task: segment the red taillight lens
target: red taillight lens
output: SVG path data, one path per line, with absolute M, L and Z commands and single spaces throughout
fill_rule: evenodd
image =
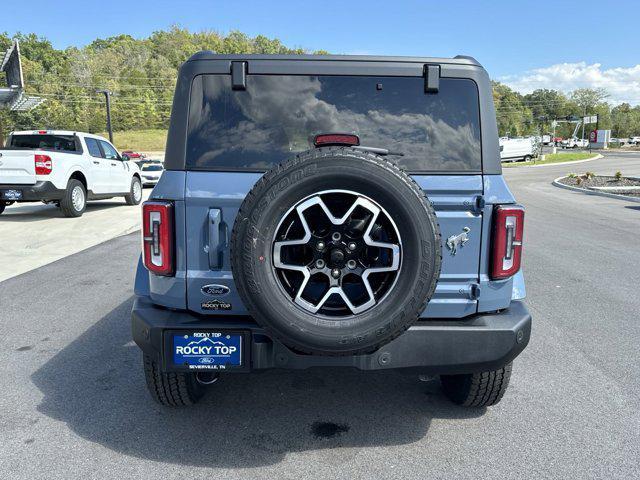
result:
M 148 270 L 158 275 L 167 276 L 172 276 L 174 273 L 174 230 L 173 223 L 174 217 L 173 206 L 170 202 L 151 201 L 143 203 L 143 228 L 142 232 L 143 238 L 143 250 L 144 264 Z
M 47 175 L 51 173 L 52 169 L 52 162 L 51 158 L 47 155 L 36 154 L 34 159 L 35 163 L 35 171 L 36 175 Z
M 491 274 L 491 278 L 495 280 L 507 278 L 513 275 L 519 271 L 521 264 L 524 218 L 524 207 L 516 205 L 499 205 L 494 208 L 493 217 L 492 255 Z
M 315 136 L 314 140 L 314 144 L 316 147 L 325 146 L 337 145 L 356 146 L 360 144 L 359 138 L 357 135 L 347 134 L 320 134 Z

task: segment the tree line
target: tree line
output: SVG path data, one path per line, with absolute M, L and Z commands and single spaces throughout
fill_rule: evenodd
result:
M 212 31 L 194 32 L 175 26 L 167 31 L 158 31 L 143 39 L 136 39 L 126 34 L 96 40 L 83 48 L 55 49 L 49 40 L 34 34 L 0 35 L 0 51 L 8 49 L 14 39 L 19 40 L 27 93 L 47 99 L 42 105 L 28 112 L 14 112 L 0 108 L 0 136 L 14 129 L 51 128 L 99 132 L 104 131 L 106 122 L 103 96 L 96 90 L 107 89 L 113 92 L 112 121 L 114 130 L 167 129 L 177 71 L 181 63 L 196 51 L 205 50 L 226 54 L 247 54 L 251 53 L 278 54 L 328 53 L 324 51 L 309 52 L 301 48 L 289 48 L 276 39 L 260 35 L 252 37 L 237 31 L 224 34 Z M 640 134 L 640 107 L 627 104 L 612 105 L 605 90 L 579 89 L 567 95 L 555 90 L 542 89 L 523 95 L 498 82 L 493 82 L 493 92 L 500 135 L 516 136 L 551 132 L 551 120 L 569 115 L 599 114 L 599 128 L 613 129 L 613 136 L 621 137 Z M 557 134 L 565 137 L 571 133 L 573 127 L 562 123 L 556 130 Z

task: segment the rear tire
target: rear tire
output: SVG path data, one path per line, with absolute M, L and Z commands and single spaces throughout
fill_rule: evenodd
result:
M 441 383 L 445 394 L 453 403 L 467 407 L 485 407 L 497 404 L 503 396 L 508 386 L 512 368 L 512 362 L 497 370 L 470 374 L 454 375 L 441 375 Z
M 0 202 L 0 213 L 1 215 L 4 211 L 6 207 L 6 204 L 4 202 Z
M 84 185 L 78 180 L 74 179 L 70 179 L 68 183 L 63 197 L 60 202 L 60 207 L 65 217 L 81 217 L 86 208 L 86 198 L 87 194 Z
M 133 176 L 132 180 L 129 194 L 125 195 L 125 200 L 128 205 L 137 205 L 141 203 L 142 197 L 142 185 L 140 180 L 137 176 Z
M 526 155 L 523 160 L 525 161 L 523 162 L 528 162 L 532 160 L 532 157 L 530 155 Z
M 198 382 L 195 374 L 185 373 L 166 373 L 160 371 L 157 364 L 148 356 L 144 354 L 144 371 L 148 390 L 155 401 L 164 406 L 176 407 L 192 405 L 198 402 L 205 393 L 206 387 Z

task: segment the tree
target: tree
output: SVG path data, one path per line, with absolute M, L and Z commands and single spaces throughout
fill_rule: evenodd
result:
M 523 105 L 522 96 L 505 85 L 494 81 L 492 84 L 494 101 L 498 126 L 498 131 L 500 136 L 517 136 L 532 133 L 533 119 L 532 111 Z

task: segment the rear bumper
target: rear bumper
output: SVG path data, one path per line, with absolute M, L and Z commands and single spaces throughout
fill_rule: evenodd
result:
M 65 190 L 56 188 L 52 182 L 48 181 L 39 181 L 34 184 L 29 185 L 15 184 L 0 184 L 0 198 L 4 197 L 1 193 L 4 190 L 18 190 L 22 191 L 22 198 L 17 202 L 49 201 L 56 200 L 60 200 L 64 197 Z
M 231 330 L 248 332 L 248 356 L 245 370 L 263 370 L 276 368 L 291 369 L 305 369 L 313 367 L 353 367 L 361 370 L 412 369 L 428 374 L 452 374 L 477 372 L 498 369 L 511 361 L 528 345 L 531 329 L 531 315 L 522 301 L 513 301 L 508 309 L 492 314 L 477 315 L 461 320 L 420 321 L 400 336 L 373 353 L 365 355 L 332 357 L 299 354 L 274 340 L 249 317 L 218 317 L 214 319 L 185 312 L 173 311 L 154 305 L 148 297 L 137 297 L 132 310 L 132 332 L 135 343 L 148 355 L 152 356 L 164 371 L 176 370 L 168 360 L 172 354 L 166 350 L 165 335 L 173 330 L 216 331 Z

